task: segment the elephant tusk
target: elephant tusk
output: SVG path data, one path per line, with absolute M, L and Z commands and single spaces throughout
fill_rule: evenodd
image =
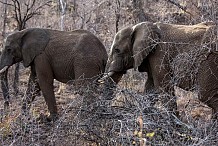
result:
M 9 66 L 5 66 L 4 68 L 0 70 L 0 74 L 4 72 L 8 69 Z
M 107 76 L 110 77 L 116 72 L 110 71 L 112 72 L 109 72 Z
M 109 78 L 110 77 L 115 73 L 113 72 L 109 72 L 109 73 L 105 75 L 100 79 L 98 81 L 99 83 L 104 84 L 105 83 L 105 79 Z

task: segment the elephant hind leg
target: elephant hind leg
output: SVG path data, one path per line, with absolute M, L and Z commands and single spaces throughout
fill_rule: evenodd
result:
M 211 97 L 209 95 L 210 98 L 208 100 L 204 101 L 205 104 L 212 108 L 212 118 L 213 120 L 217 120 L 218 122 L 218 94 L 215 95 Z
M 82 59 L 76 60 L 75 58 L 75 65 L 74 69 L 76 82 L 75 81 L 76 87 L 75 85 L 75 90 L 79 91 L 81 93 L 85 93 L 84 96 L 85 97 L 84 102 L 86 105 L 90 105 L 91 103 L 95 102 L 97 98 L 92 95 L 94 94 L 88 93 L 87 93 L 85 88 L 94 89 L 87 87 L 93 85 L 92 83 L 101 73 L 102 70 L 103 72 L 103 68 L 100 67 L 100 63 L 95 59 L 97 58 L 89 58 L 80 60 Z

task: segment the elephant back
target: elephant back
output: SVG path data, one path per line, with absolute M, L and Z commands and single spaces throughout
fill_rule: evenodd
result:
M 98 38 L 94 35 L 88 31 L 84 30 L 64 31 L 52 30 L 48 30 L 50 36 L 50 40 L 45 50 L 45 52 L 48 57 L 48 58 L 52 64 L 63 64 L 59 62 L 67 62 L 73 64 L 74 61 L 75 63 L 75 60 L 86 60 L 89 58 L 94 61 L 93 64 L 99 64 L 99 67 L 102 72 L 104 71 L 106 65 L 107 59 L 108 58 L 106 50 L 104 46 Z M 70 66 L 67 63 L 66 66 Z
M 210 23 L 202 23 L 194 25 L 181 25 L 169 24 L 157 23 L 157 27 L 161 30 L 161 40 L 164 42 L 184 43 L 192 43 L 197 44 L 201 43 L 202 39 L 202 35 L 203 37 L 206 32 L 207 32 L 210 27 L 215 26 Z
M 59 53 L 59 51 L 57 51 L 57 47 L 60 51 L 60 53 L 66 53 L 73 55 L 77 52 L 80 53 L 75 55 L 83 55 L 88 56 L 86 55 L 94 56 L 99 53 L 103 54 L 101 55 L 107 58 L 107 54 L 106 50 L 104 46 L 97 37 L 96 37 L 91 33 L 87 31 L 83 30 L 68 31 L 48 30 L 50 35 L 50 40 L 47 46 L 46 50 L 48 54 L 53 50 L 55 50 L 55 53 Z

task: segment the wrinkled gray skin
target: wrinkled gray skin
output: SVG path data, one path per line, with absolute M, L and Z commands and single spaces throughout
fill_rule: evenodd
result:
M 27 93 L 27 103 L 31 102 L 36 94 L 41 90 L 47 104 L 51 116 L 53 117 L 57 116 L 57 107 L 53 89 L 54 89 L 53 83 L 55 79 L 61 82 L 66 83 L 71 80 L 81 78 L 91 78 L 98 75 L 104 72 L 105 67 L 107 60 L 107 53 L 105 48 L 98 38 L 89 32 L 84 30 L 77 30 L 69 32 L 48 29 L 34 28 L 26 29 L 22 31 L 13 33 L 7 37 L 1 57 L 0 64 L 0 72 L 4 72 L 8 67 L 18 62 L 23 61 L 24 67 L 31 67 L 31 73 L 29 79 Z M 34 95 L 32 99 L 30 97 L 34 92 Z M 31 88 L 34 83 L 35 89 Z M 26 106 L 25 103 L 23 109 Z
M 211 22 L 200 23 L 196 25 L 178 25 L 159 23 L 143 22 L 132 27 L 128 27 L 121 30 L 116 34 L 111 49 L 111 51 L 107 65 L 108 67 L 108 75 L 103 77 L 102 80 L 110 76 L 117 84 L 124 73 L 129 69 L 133 68 L 138 69 L 139 72 L 147 72 L 148 78 L 145 87 L 145 92 L 153 91 L 160 92 L 164 91 L 174 95 L 174 85 L 187 90 L 197 89 L 199 93 L 199 99 L 213 109 L 213 114 L 214 118 L 218 118 L 214 114 L 218 112 L 218 66 L 217 68 L 218 60 L 218 52 L 215 51 L 217 40 L 211 32 L 217 27 Z M 190 66 L 191 62 L 176 64 L 172 68 L 172 64 L 180 54 L 184 55 L 198 49 L 202 50 L 201 55 L 194 58 L 190 57 L 191 60 L 196 58 L 195 67 L 198 67 L 198 71 L 194 73 L 188 70 L 184 70 L 184 68 L 191 67 L 188 69 L 195 69 Z M 171 110 L 176 111 L 176 99 L 174 99 L 170 105 L 172 105 Z M 184 74 L 184 76 L 175 76 L 179 72 L 188 72 L 188 74 Z M 216 42 L 212 43 L 209 43 L 211 40 Z M 171 79 L 174 78 L 176 82 Z M 192 76 L 189 74 L 193 73 Z

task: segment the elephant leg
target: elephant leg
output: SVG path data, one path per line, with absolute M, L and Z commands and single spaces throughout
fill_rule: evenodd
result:
M 218 103 L 218 94 L 215 92 L 217 92 L 217 88 L 214 90 L 210 90 L 209 87 L 213 87 L 211 86 L 213 85 L 209 86 L 209 83 L 208 86 L 203 89 L 201 89 L 200 95 L 200 99 L 199 97 L 200 101 L 201 101 L 207 105 L 212 109 L 212 119 L 216 121 L 217 120 L 218 122 L 218 105 L 217 107 Z M 206 87 L 206 84 L 205 85 Z
M 8 72 L 8 68 L 5 72 L 0 75 L 1 81 L 1 86 L 3 94 L 4 100 L 4 106 L 6 109 L 9 105 L 10 96 L 9 93 L 8 80 L 7 76 Z
M 212 117 L 215 121 L 215 118 L 218 122 L 218 90 L 217 92 L 218 86 L 218 80 L 217 76 L 218 70 L 217 63 L 218 65 L 218 59 L 217 54 L 213 53 L 212 53 L 207 56 L 207 60 L 202 62 L 200 66 L 198 75 L 197 76 L 197 81 L 199 88 L 199 100 L 207 105 L 212 108 Z
M 150 72 L 147 72 L 147 81 L 145 82 L 144 93 L 144 94 L 148 93 L 153 92 L 154 88 L 154 82 L 152 76 Z
M 171 71 L 167 65 L 167 61 L 163 62 L 156 62 L 155 57 L 150 60 L 150 62 L 153 64 L 150 64 L 152 75 L 154 86 L 154 88 L 155 92 L 160 93 L 168 93 L 160 96 L 165 96 L 162 98 L 164 103 L 167 103 L 167 108 L 168 110 L 173 112 L 175 115 L 179 116 L 179 113 L 177 109 L 177 104 L 176 99 L 177 99 L 175 95 L 174 86 L 171 82 Z
M 47 58 L 45 54 L 40 54 L 42 55 L 37 56 L 34 60 L 36 74 L 38 79 L 39 85 L 41 89 L 45 100 L 48 107 L 48 109 L 50 113 L 50 117 L 54 120 L 56 119 L 53 119 L 57 117 L 57 106 L 54 93 L 54 88 L 53 84 L 54 80 L 52 69 L 49 62 L 48 62 Z
M 15 95 L 17 95 L 19 91 L 18 85 L 19 81 L 19 73 L 20 63 L 16 63 L 15 66 L 15 71 L 14 76 L 13 87 Z
M 31 103 L 39 93 L 41 89 L 40 88 L 38 83 L 37 80 L 35 69 L 32 65 L 31 67 L 31 73 L 29 77 L 28 86 L 26 93 L 26 95 L 24 99 L 23 100 L 23 104 L 22 109 L 26 110 L 28 106 L 29 107 L 28 105 L 32 104 Z

